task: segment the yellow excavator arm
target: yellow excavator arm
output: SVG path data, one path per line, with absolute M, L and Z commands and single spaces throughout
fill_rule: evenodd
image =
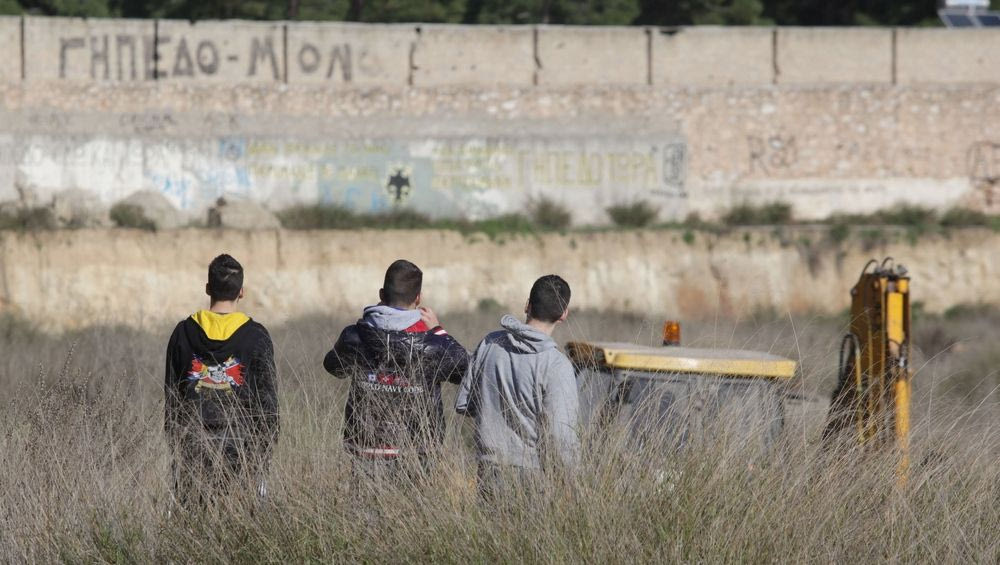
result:
M 851 314 L 850 329 L 841 342 L 838 386 L 834 393 L 823 438 L 830 441 L 850 430 L 858 444 L 877 446 L 895 442 L 901 451 L 900 474 L 905 477 L 908 460 L 910 413 L 910 279 L 903 265 L 895 265 L 891 257 L 880 263 L 874 259 L 865 266 L 857 283 L 851 290 Z

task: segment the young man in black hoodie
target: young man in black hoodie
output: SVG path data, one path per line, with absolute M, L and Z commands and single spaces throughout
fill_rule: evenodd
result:
M 345 407 L 344 446 L 354 457 L 355 479 L 378 487 L 378 480 L 400 481 L 412 471 L 426 469 L 427 459 L 443 440 L 444 420 L 441 396 L 441 383 L 446 381 L 458 385 L 468 365 L 468 352 L 442 328 L 432 310 L 421 306 L 422 272 L 417 266 L 407 260 L 397 260 L 389 266 L 379 295 L 381 303 L 365 308 L 361 320 L 343 330 L 334 347 L 324 358 L 324 368 L 334 376 L 351 378 L 349 396 Z
M 181 505 L 204 504 L 221 498 L 254 493 L 262 498 L 266 493 L 265 476 L 272 448 L 277 438 L 279 421 L 273 346 L 267 329 L 237 310 L 237 303 L 243 296 L 243 267 L 232 257 L 223 253 L 209 264 L 206 291 L 211 300 L 209 310 L 200 310 L 177 325 L 167 346 L 165 380 L 165 433 L 173 457 L 174 497 Z

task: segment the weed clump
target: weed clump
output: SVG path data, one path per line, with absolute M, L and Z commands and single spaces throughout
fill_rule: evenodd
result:
M 539 197 L 529 201 L 527 208 L 529 216 L 534 223 L 541 228 L 546 230 L 559 231 L 567 229 L 572 224 L 572 217 L 570 211 L 557 202 L 546 197 Z
M 745 203 L 735 206 L 725 213 L 722 219 L 725 224 L 731 226 L 754 225 L 784 225 L 792 222 L 792 208 L 790 204 L 782 202 L 773 202 L 757 206 Z
M 959 207 L 949 209 L 940 217 L 940 225 L 947 227 L 1000 227 L 1000 223 L 996 217 L 992 217 L 980 211 Z
M 57 226 L 56 218 L 51 209 L 47 207 L 20 207 L 12 209 L 4 210 L 0 208 L 0 230 L 15 230 L 19 231 L 48 230 L 55 229 Z
M 358 227 L 358 215 L 345 207 L 332 205 L 298 205 L 278 211 L 276 215 L 284 228 L 298 230 L 321 229 L 350 229 Z
M 830 228 L 828 234 L 831 241 L 835 244 L 844 243 L 850 235 L 850 227 L 848 223 L 836 222 Z
M 626 228 L 639 228 L 648 226 L 658 217 L 659 209 L 643 199 L 629 204 L 621 204 L 608 207 L 606 211 L 616 226 Z
M 523 214 L 507 214 L 476 221 L 456 219 L 433 219 L 423 213 L 406 209 L 395 209 L 388 212 L 373 214 L 359 214 L 345 207 L 333 205 L 321 205 L 317 206 L 296 206 L 279 211 L 277 215 L 284 229 L 301 230 L 341 230 L 368 229 L 432 229 L 453 230 L 463 233 L 483 233 L 491 237 L 506 233 L 532 233 L 538 231 L 538 226 Z
M 131 228 L 151 231 L 155 231 L 157 228 L 156 222 L 146 216 L 141 207 L 134 204 L 124 203 L 118 203 L 111 208 L 109 213 L 111 221 L 118 227 L 123 228 Z
M 909 205 L 901 205 L 882 210 L 875 214 L 875 218 L 884 224 L 897 225 L 915 228 L 925 228 L 937 222 L 937 213 L 932 209 L 919 206 Z

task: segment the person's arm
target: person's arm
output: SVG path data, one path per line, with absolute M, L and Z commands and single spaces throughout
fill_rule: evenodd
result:
M 432 362 L 435 375 L 437 381 L 446 381 L 453 384 L 460 384 L 469 366 L 469 353 L 458 341 L 439 326 L 436 330 L 431 330 L 432 334 L 427 338 L 433 342 L 432 352 L 434 352 Z
M 164 378 L 164 430 L 166 441 L 173 455 L 177 447 L 179 432 L 179 421 L 181 407 L 179 385 L 181 376 L 177 360 L 177 343 L 180 326 L 178 326 L 171 335 L 166 348 Z
M 428 351 L 432 357 L 429 361 L 434 373 L 435 381 L 446 381 L 453 384 L 460 384 L 469 364 L 469 352 L 453 337 L 443 328 L 433 310 L 427 307 L 420 307 L 422 321 L 430 328 L 426 337 L 429 346 Z
M 575 373 L 568 359 L 561 355 L 551 366 L 545 381 L 546 385 L 543 391 L 543 407 L 545 412 L 546 432 L 557 455 L 564 465 L 571 468 L 576 466 L 579 460 L 580 440 L 578 432 L 579 402 Z
M 279 406 L 277 392 L 277 373 L 274 357 L 273 343 L 266 330 L 262 330 L 263 334 L 257 346 L 251 368 L 252 378 L 247 381 L 250 386 L 250 396 L 255 423 L 255 432 L 262 449 L 261 454 L 267 457 L 277 442 L 280 424 Z
M 467 367 L 461 380 L 458 394 L 456 398 L 455 409 L 458 414 L 464 415 L 470 417 L 475 417 L 476 413 L 476 392 L 478 388 L 478 380 L 481 373 L 481 354 L 485 343 L 481 343 L 467 364 Z
M 357 332 L 354 326 L 348 326 L 341 333 L 333 348 L 326 354 L 323 364 L 325 370 L 332 375 L 339 378 L 344 378 L 350 374 L 350 370 L 354 368 L 360 358 L 361 343 Z

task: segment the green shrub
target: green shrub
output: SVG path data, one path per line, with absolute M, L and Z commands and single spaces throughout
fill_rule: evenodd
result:
M 980 211 L 966 208 L 957 207 L 947 210 L 941 217 L 940 224 L 947 227 L 990 226 L 992 222 L 990 216 Z
M 504 233 L 533 233 L 537 230 L 537 226 L 528 218 L 522 214 L 512 213 L 485 219 L 474 222 L 461 222 L 456 225 L 457 229 L 465 233 L 472 233 L 477 232 L 486 234 L 491 238 Z
M 685 218 L 682 223 L 683 226 L 688 227 L 694 229 L 699 229 L 704 227 L 709 224 L 703 220 L 698 212 L 690 212 Z
M 790 223 L 792 219 L 792 208 L 790 204 L 779 202 L 773 202 L 757 206 L 745 203 L 736 206 L 729 210 L 723 217 L 723 222 L 729 226 L 746 225 L 781 225 Z
M 846 223 L 837 222 L 831 226 L 828 233 L 831 241 L 837 244 L 844 243 L 850 235 L 850 226 Z
M 277 213 L 279 220 L 284 228 L 297 230 L 320 229 L 350 229 L 360 227 L 362 222 L 356 213 L 342 206 L 330 205 L 301 205 L 284 209 Z
M 425 214 L 408 209 L 402 208 L 395 208 L 390 211 L 368 216 L 360 216 L 361 220 L 366 220 L 367 225 L 361 227 L 369 227 L 381 229 L 424 229 L 436 227 L 431 219 Z
M 957 320 L 967 320 L 979 318 L 984 318 L 992 320 L 1000 319 L 1000 307 L 987 303 L 961 303 L 952 306 L 944 311 L 943 316 L 946 320 L 954 321 Z
M 546 197 L 540 197 L 529 201 L 527 208 L 530 218 L 538 227 L 544 230 L 549 230 L 558 231 L 567 229 L 572 224 L 572 217 L 570 212 L 562 205 Z
M 119 203 L 113 206 L 110 211 L 110 218 L 116 227 L 125 228 L 132 228 L 153 231 L 157 229 L 156 223 L 145 215 L 141 207 L 135 204 Z
M 616 226 L 628 228 L 639 228 L 647 226 L 653 222 L 657 217 L 659 212 L 659 208 L 652 205 L 643 199 L 629 204 L 622 204 L 609 207 L 606 211 Z
M 879 223 L 912 227 L 917 228 L 925 228 L 936 223 L 937 219 L 936 212 L 932 209 L 913 205 L 903 204 L 878 211 L 874 216 L 875 221 Z
M 17 208 L 13 210 L 6 210 L 0 211 L 0 230 L 49 230 L 57 228 L 56 220 L 52 210 L 46 207 L 32 207 L 30 208 Z

